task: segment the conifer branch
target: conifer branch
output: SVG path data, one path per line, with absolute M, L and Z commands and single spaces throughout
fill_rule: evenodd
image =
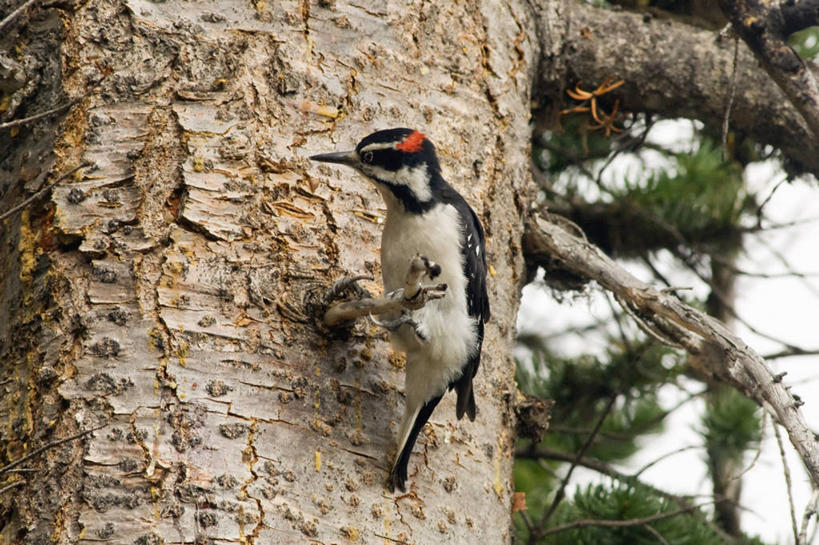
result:
M 639 526 L 643 526 L 658 521 L 678 516 L 689 513 L 702 507 L 693 505 L 688 507 L 678 509 L 674 511 L 654 514 L 649 516 L 624 520 L 588 519 L 582 519 L 563 524 L 546 529 L 541 532 L 539 537 L 543 537 L 578 528 L 593 526 L 613 528 L 619 528 Z
M 766 410 L 787 430 L 790 440 L 803 461 L 814 484 L 819 486 L 819 446 L 800 409 L 802 402 L 768 368 L 764 361 L 738 336 L 718 320 L 684 303 L 672 294 L 663 292 L 639 280 L 626 271 L 594 245 L 564 229 L 558 221 L 549 221 L 547 217 L 533 216 L 527 222 L 524 246 L 527 258 L 533 264 L 558 262 L 562 268 L 579 277 L 593 280 L 625 302 L 641 317 L 642 322 L 660 332 L 660 337 L 669 337 L 688 351 L 691 368 L 709 379 L 732 385 Z

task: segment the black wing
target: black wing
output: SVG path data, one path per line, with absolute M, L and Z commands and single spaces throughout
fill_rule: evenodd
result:
M 467 279 L 466 296 L 468 314 L 477 319 L 477 346 L 473 355 L 464 366 L 462 375 L 449 385 L 449 389 L 455 389 L 458 397 L 456 404 L 456 415 L 459 420 L 466 414 L 474 422 L 476 410 L 472 381 L 479 366 L 485 324 L 491 317 L 486 285 L 487 268 L 485 254 L 485 238 L 483 229 L 477 215 L 463 198 L 452 189 L 449 195 L 445 194 L 446 200 L 457 209 L 463 223 L 461 251 L 464 258 L 464 273 Z

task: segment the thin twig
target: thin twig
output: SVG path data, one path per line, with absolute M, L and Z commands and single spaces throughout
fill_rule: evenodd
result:
M 1 495 L 7 491 L 12 489 L 23 484 L 26 481 L 20 480 L 11 483 L 1 488 L 0 489 L 0 495 Z
M 691 507 L 690 496 L 683 496 L 672 494 L 636 478 L 632 475 L 621 472 L 610 465 L 593 458 L 583 457 L 577 462 L 581 466 L 612 478 L 629 485 L 637 484 L 658 496 L 671 501 L 680 507 L 686 508 Z M 542 447 L 523 449 L 516 452 L 516 458 L 523 459 L 552 460 L 570 462 L 575 458 L 574 454 Z M 698 517 L 718 535 L 729 541 L 730 536 L 706 517 L 698 513 Z M 729 501 L 726 499 L 718 501 Z
M 779 449 L 783 467 L 783 471 L 785 479 L 790 514 L 791 518 L 793 535 L 796 543 L 798 544 L 798 532 L 792 490 L 792 483 L 791 476 L 782 439 L 777 425 L 775 422 L 773 425 L 775 435 Z
M 819 278 L 819 272 L 803 272 L 790 270 L 783 272 L 766 273 L 749 271 L 738 267 L 729 260 L 717 254 L 710 254 L 709 258 L 734 273 L 738 275 L 746 276 L 756 278 L 772 279 L 785 278 L 791 278 L 795 277 L 804 279 Z
M 816 516 L 817 512 L 817 504 L 819 504 L 819 488 L 814 487 L 811 497 L 806 505 L 796 545 L 807 545 L 807 532 L 809 524 L 811 518 Z
M 771 334 L 762 331 L 753 325 L 740 315 L 732 303 L 730 298 L 718 287 L 714 281 L 701 272 L 691 260 L 690 256 L 686 256 L 675 250 L 674 255 L 680 259 L 685 266 L 710 287 L 711 293 L 724 308 L 731 317 L 741 323 L 756 335 L 780 344 L 788 349 L 798 350 L 800 348 Z
M 663 545 L 671 545 L 658 531 L 648 524 L 644 524 L 643 527 L 656 538 Z
M 543 528 L 545 524 L 555 511 L 562 500 L 565 496 L 565 490 L 574 470 L 578 465 L 585 453 L 592 444 L 604 421 L 611 411 L 618 396 L 618 392 L 614 392 L 611 396 L 606 406 L 602 412 L 591 432 L 582 446 L 576 453 L 564 478 L 551 504 L 540 520 L 538 526 L 530 537 L 530 542 L 533 535 L 537 539 L 543 536 Z
M 797 347 L 789 347 L 781 351 L 761 356 L 766 360 L 770 360 L 790 357 L 803 356 L 812 356 L 819 355 L 819 349 L 805 349 Z
M 767 249 L 786 270 L 790 270 L 790 264 L 787 258 L 773 246 L 770 243 L 767 239 L 761 235 L 765 233 L 754 233 L 760 245 Z M 815 295 L 819 295 L 819 292 L 816 288 L 808 279 L 808 278 L 799 274 L 794 275 L 800 279 L 802 284 Z
M 83 98 L 78 98 L 70 101 L 62 105 L 46 111 L 27 117 L 10 121 L 4 123 L 0 123 L 0 130 L 7 129 L 14 127 L 19 126 L 53 115 L 71 107 L 81 101 Z
M 13 11 L 0 22 L 0 32 L 2 32 L 8 24 L 9 24 L 18 16 L 29 7 L 34 4 L 38 0 L 28 0 L 19 7 Z
M 626 355 L 632 353 L 632 347 L 627 334 L 622 319 L 621 321 L 622 314 L 618 312 L 615 306 L 615 303 L 609 295 L 608 293 L 605 293 L 605 299 L 609 306 L 613 318 L 617 326 Z
M 755 214 L 757 219 L 757 226 L 761 226 L 763 215 L 762 213 L 764 208 L 770 201 L 773 197 L 776 192 L 784 183 L 788 181 L 788 177 L 786 176 L 774 185 L 774 186 L 759 206 L 758 206 Z
M 734 39 L 734 48 L 732 68 L 732 78 L 729 99 L 725 111 L 722 127 L 722 162 L 726 161 L 727 138 L 729 126 L 730 113 L 734 102 L 737 84 L 737 73 L 739 41 L 739 36 L 737 35 Z
M 660 513 L 654 515 L 638 518 L 623 520 L 591 519 L 582 519 L 560 525 L 541 531 L 540 537 L 544 537 L 550 535 L 577 528 L 593 526 L 616 528 L 638 526 L 642 526 L 657 521 L 675 517 L 693 511 L 701 506 L 689 506 L 691 507 L 681 508 L 672 512 Z
M 530 534 L 532 533 L 533 529 L 533 522 L 530 516 L 529 515 L 527 510 L 522 510 L 519 512 L 523 521 L 526 526 L 529 533 Z
M 765 433 L 768 415 L 768 411 L 762 411 L 762 416 L 760 436 L 755 455 L 747 467 L 729 479 L 730 481 L 738 480 L 751 470 L 757 463 L 761 456 L 763 445 L 765 438 Z
M 36 449 L 23 457 L 0 468 L 0 475 L 9 471 L 29 460 L 50 449 L 71 441 L 75 440 L 100 429 L 108 425 L 107 423 L 98 426 L 61 439 L 54 440 Z
M 666 453 L 651 461 L 646 464 L 633 474 L 634 477 L 637 478 L 646 471 L 661 461 L 669 457 L 686 451 L 703 448 L 701 445 L 689 445 Z
M 91 165 L 91 162 L 86 161 L 75 167 L 69 171 L 62 175 L 52 182 L 47 184 L 42 188 L 16 206 L 5 212 L 0 215 L 0 221 L 2 221 L 19 211 L 25 208 L 29 204 L 38 198 L 64 180 L 72 175 L 80 169 Z

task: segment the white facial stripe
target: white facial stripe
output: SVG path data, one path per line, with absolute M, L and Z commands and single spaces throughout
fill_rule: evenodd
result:
M 376 143 L 370 144 L 362 148 L 359 153 L 362 154 L 368 151 L 374 151 L 386 149 L 391 149 L 395 147 L 395 142 L 389 143 Z
M 422 164 L 413 168 L 407 166 L 403 167 L 397 171 L 391 171 L 375 166 L 368 166 L 366 170 L 371 175 L 377 178 L 396 185 L 405 185 L 412 191 L 417 199 L 422 202 L 427 202 L 432 198 L 427 169 L 426 164 Z

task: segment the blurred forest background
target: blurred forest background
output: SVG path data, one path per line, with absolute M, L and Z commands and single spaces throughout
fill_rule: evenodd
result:
M 816 500 L 795 456 L 787 456 L 788 442 L 752 400 L 691 370 L 697 367 L 682 350 L 671 349 L 637 327 L 612 297 L 595 286 L 577 285 L 575 295 L 566 295 L 566 279 L 552 278 L 540 270 L 525 291 L 519 323 L 518 384 L 524 393 L 555 401 L 551 427 L 542 441 L 520 440 L 515 469 L 516 490 L 525 493 L 527 508 L 514 517 L 520 544 L 755 543 L 815 543 L 815 526 L 805 526 L 805 513 L 816 509 Z M 543 206 L 574 221 L 592 242 L 639 276 L 676 292 L 680 298 L 735 327 L 778 370 L 811 365 L 819 343 L 771 334 L 737 309 L 756 294 L 739 288 L 764 282 L 775 284 L 802 321 L 815 329 L 815 299 L 819 294 L 818 272 L 797 269 L 780 246 L 783 237 L 809 236 L 817 218 L 787 218 L 792 209 L 776 210 L 775 204 L 816 185 L 813 176 L 793 174 L 778 152 L 724 126 L 718 133 L 698 122 L 619 114 L 617 102 L 605 96 L 619 84 L 611 78 L 595 90 L 580 84 L 567 92 L 559 130 L 536 132 L 533 153 Z M 626 9 L 638 9 L 718 30 L 727 24 L 715 2 L 671 1 L 616 2 Z M 819 27 L 793 34 L 791 44 L 804 59 L 815 59 L 819 53 Z M 764 497 L 743 495 L 743 488 L 770 492 Z M 798 384 L 797 390 L 816 389 L 816 381 Z M 758 512 L 767 500 L 780 508 Z M 816 425 L 816 411 L 807 410 L 808 421 Z M 705 507 L 707 518 L 692 506 Z

